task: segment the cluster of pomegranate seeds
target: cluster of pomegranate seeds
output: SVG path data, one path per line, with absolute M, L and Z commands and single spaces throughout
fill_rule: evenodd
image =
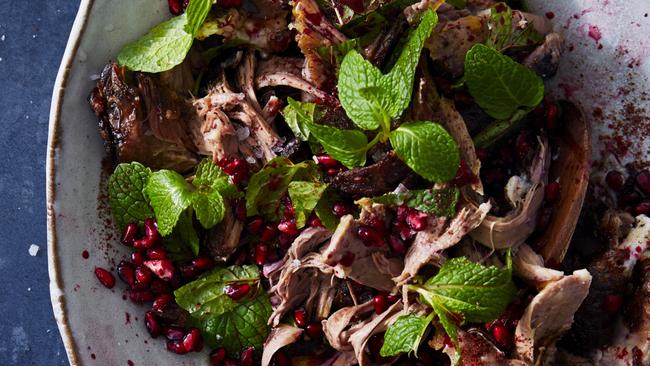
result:
M 236 158 L 221 158 L 216 163 L 224 172 L 230 176 L 232 181 L 234 185 L 239 185 L 246 182 L 250 176 L 250 166 L 247 161 L 242 159 Z
M 361 225 L 357 230 L 357 234 L 365 246 L 372 247 L 382 247 L 385 243 L 384 237 L 382 236 L 380 232 L 369 226 Z
M 318 155 L 313 157 L 315 161 L 321 168 L 326 175 L 331 177 L 335 176 L 346 169 L 340 162 L 336 160 L 332 157 L 328 155 Z
M 634 171 L 630 166 L 628 169 L 628 178 L 622 172 L 614 170 L 607 173 L 605 180 L 607 186 L 613 190 L 617 196 L 619 208 L 626 210 L 633 215 L 646 214 L 650 214 L 650 173 L 647 169 L 639 172 Z
M 526 304 L 530 302 L 530 297 L 525 299 L 517 299 L 507 307 L 503 314 L 497 319 L 491 322 L 485 323 L 485 328 L 491 335 L 496 344 L 503 350 L 507 350 L 511 349 L 514 343 L 514 333 L 520 318 L 523 314 Z
M 346 215 L 351 214 L 354 212 L 354 208 L 349 204 L 344 202 L 334 202 L 332 206 L 332 213 L 338 218 L 340 218 Z

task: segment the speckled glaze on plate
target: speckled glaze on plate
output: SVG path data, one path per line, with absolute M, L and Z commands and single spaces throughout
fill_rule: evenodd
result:
M 109 291 L 100 285 L 93 274 L 95 266 L 111 269 L 128 250 L 120 245 L 101 195 L 103 146 L 98 134 L 96 119 L 88 107 L 87 96 L 94 83 L 93 79 L 107 61 L 113 59 L 123 44 L 133 40 L 169 15 L 165 0 L 112 1 L 108 0 L 82 0 L 64 56 L 54 89 L 51 112 L 47 164 L 48 249 L 51 298 L 55 315 L 71 364 L 112 366 L 131 365 L 202 365 L 207 363 L 205 354 L 178 356 L 165 351 L 163 341 L 150 339 L 144 327 L 142 316 L 145 308 L 124 300 L 121 283 Z M 636 161 L 647 165 L 650 160 L 650 83 L 650 38 L 650 4 L 646 1 L 598 0 L 527 1 L 532 12 L 553 17 L 556 30 L 564 34 L 567 49 L 561 63 L 560 72 L 548 85 L 556 96 L 569 99 L 580 105 L 591 124 L 594 144 L 593 155 L 595 171 L 591 179 L 598 183 L 602 172 L 621 163 Z

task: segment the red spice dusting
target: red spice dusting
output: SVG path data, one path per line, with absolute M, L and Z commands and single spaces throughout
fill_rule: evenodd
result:
M 129 324 L 131 322 L 130 317 L 131 317 L 130 314 L 131 313 L 125 312 L 125 324 Z
M 93 353 L 91 353 L 91 357 L 92 359 L 96 359 L 96 355 Z
M 545 15 L 548 19 L 552 19 L 556 16 L 555 15 L 554 13 L 549 11 L 549 13 L 548 11 Z
M 588 36 L 593 39 L 597 42 L 602 38 L 602 34 L 600 30 L 597 26 L 593 25 L 589 25 L 588 30 Z
M 82 257 L 85 259 L 88 259 L 89 257 L 89 252 L 86 250 L 85 249 L 82 253 Z
M 623 346 L 617 355 L 617 357 L 620 359 L 625 359 L 627 357 L 628 353 L 627 349 L 624 347 Z

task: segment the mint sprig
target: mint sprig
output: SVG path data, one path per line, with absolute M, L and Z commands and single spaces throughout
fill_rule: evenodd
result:
M 117 59 L 119 63 L 134 71 L 157 73 L 166 71 L 183 62 L 192 45 L 196 33 L 205 20 L 213 2 L 212 0 L 191 0 L 185 13 L 157 25 L 141 38 L 125 46 L 118 55 Z
M 456 211 L 456 207 L 460 194 L 459 189 L 455 187 L 447 187 L 449 188 L 418 190 L 414 190 L 398 193 L 388 193 L 381 196 L 372 198 L 372 202 L 395 206 L 399 206 L 405 204 L 409 207 L 417 210 L 435 215 L 439 217 L 453 217 Z
M 297 228 L 301 228 L 305 226 L 307 218 L 316 207 L 326 189 L 328 188 L 328 184 L 320 182 L 294 181 L 288 184 L 288 194 L 294 207 L 296 224 Z
M 109 178 L 107 183 L 108 193 L 108 200 L 114 220 L 121 231 L 130 223 L 135 223 L 142 225 L 145 219 L 153 217 L 153 212 L 144 194 L 144 190 L 151 174 L 151 170 L 138 162 L 119 164 L 113 173 Z
M 513 10 L 505 3 L 501 2 L 494 5 L 490 8 L 491 13 L 488 22 L 488 28 L 490 31 L 486 41 L 487 45 L 499 51 L 518 49 L 530 47 L 539 44 L 543 42 L 544 37 L 535 30 L 530 21 L 522 27 L 517 24 L 514 28 L 512 23 L 513 19 Z
M 389 326 L 384 336 L 384 342 L 380 350 L 380 355 L 383 357 L 395 356 L 401 353 L 408 353 L 413 352 L 417 356 L 417 350 L 427 328 L 433 319 L 434 313 L 432 313 L 428 316 L 423 316 L 412 314 L 403 315 L 397 318 L 395 322 Z

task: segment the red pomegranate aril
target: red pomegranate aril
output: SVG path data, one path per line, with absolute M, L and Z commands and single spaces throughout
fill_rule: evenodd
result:
M 285 250 L 286 250 L 290 247 L 294 240 L 295 236 L 289 235 L 282 233 L 278 236 L 278 241 L 279 247 Z
M 167 253 L 165 249 L 161 247 L 156 247 L 148 249 L 147 248 L 146 255 L 149 259 L 166 259 L 167 257 Z
M 301 328 L 304 327 L 307 323 L 306 319 L 307 315 L 305 310 L 303 308 L 299 308 L 294 310 L 294 320 L 297 326 Z
M 133 289 L 129 291 L 129 297 L 133 302 L 138 303 L 142 303 L 152 301 L 154 297 L 152 292 L 148 290 L 137 290 Z
M 214 262 L 211 257 L 203 256 L 202 257 L 198 257 L 192 260 L 192 264 L 197 270 L 202 271 L 209 269 L 214 266 Z
M 179 340 L 183 339 L 186 334 L 186 332 L 183 328 L 172 326 L 168 326 L 170 327 L 165 327 L 163 331 L 165 337 L 169 340 Z
M 372 246 L 381 247 L 385 243 L 384 239 L 381 234 L 374 229 L 368 226 L 360 226 L 357 231 L 357 234 L 365 246 L 372 247 Z
M 382 314 L 388 308 L 388 304 L 387 300 L 386 295 L 385 293 L 380 293 L 376 295 L 375 295 L 372 300 L 373 306 L 376 314 Z
M 145 266 L 138 266 L 135 270 L 135 274 L 136 282 L 139 286 L 141 288 L 145 287 L 150 285 L 153 279 L 153 273 Z
M 228 358 L 224 361 L 223 366 L 238 366 L 238 364 L 236 360 Z M 218 0 L 219 4 L 222 0 Z M 228 0 L 226 1 L 230 1 L 232 0 Z M 238 1 L 240 0 L 236 0 Z
M 182 340 L 168 340 L 166 344 L 166 346 L 167 350 L 176 354 L 182 355 L 188 353 L 189 351 L 184 347 L 183 342 Z
M 312 227 L 325 227 L 319 217 L 312 217 L 309 221 L 309 226 Z
M 397 212 L 396 217 L 398 222 L 405 223 L 407 219 L 407 217 L 410 211 L 410 208 L 405 205 L 402 205 L 397 208 Z
M 179 270 L 181 275 L 184 279 L 189 280 L 194 279 L 195 275 L 196 276 L 197 272 L 196 268 L 193 265 L 189 264 L 185 264 L 187 265 L 180 265 Z
M 304 329 L 306 330 L 306 334 L 313 340 L 318 339 L 322 337 L 323 331 L 322 324 L 318 322 L 315 322 L 310 324 Z
M 240 360 L 239 365 L 242 366 L 253 366 L 254 358 L 254 354 L 255 348 L 253 347 L 245 347 L 240 354 Z
M 293 236 L 297 236 L 299 233 L 299 231 L 296 226 L 295 220 L 290 220 L 292 221 L 283 221 L 279 223 L 277 227 L 280 232 L 289 235 Z
M 156 295 L 170 294 L 171 290 L 169 285 L 167 282 L 157 278 L 155 278 L 152 282 L 150 286 L 150 290 Z
M 401 222 L 395 222 L 394 225 L 396 232 L 400 237 L 403 240 L 408 240 L 412 239 L 414 235 L 414 231 L 410 228 L 410 226 L 405 223 Z
M 110 289 L 114 287 L 115 283 L 115 279 L 113 275 L 108 271 L 102 268 L 96 266 L 95 270 L 95 274 L 98 279 L 103 286 Z
M 646 170 L 642 170 L 644 171 L 639 172 L 636 177 L 636 182 L 638 186 L 646 195 L 650 195 L 650 171 Z
M 634 210 L 636 215 L 647 214 L 649 214 L 650 212 L 650 200 L 645 200 L 636 206 Z
M 465 161 L 461 160 L 457 171 L 453 181 L 455 185 L 461 187 L 473 183 L 476 179 L 472 171 Z
M 162 294 L 155 299 L 152 305 L 152 309 L 155 311 L 160 311 L 162 310 L 174 300 L 173 296 L 170 294 Z
M 131 254 L 131 260 L 135 266 L 142 265 L 144 262 L 145 258 L 143 254 L 139 252 L 135 252 Z
M 170 13 L 174 15 L 180 15 L 183 11 L 182 5 L 182 1 L 180 0 L 168 0 L 168 4 Z
M 134 223 L 129 223 L 125 228 L 120 239 L 120 242 L 125 245 L 130 247 L 132 246 L 138 231 L 138 226 Z
M 559 182 L 555 181 L 550 183 L 545 187 L 545 200 L 550 203 L 554 203 L 557 202 L 560 196 L 560 186 Z
M 398 237 L 394 235 L 390 235 L 388 239 L 388 242 L 393 253 L 398 255 L 402 255 L 406 254 L 407 249 L 406 246 L 402 240 Z
M 606 295 L 603 302 L 603 306 L 606 311 L 611 314 L 617 313 L 620 309 L 622 305 L 623 300 L 621 296 L 614 294 L 608 294 L 610 295 Z
M 276 352 L 272 364 L 274 366 L 291 366 L 291 361 L 285 352 L 281 351 Z
M 260 240 L 264 242 L 268 242 L 275 238 L 278 232 L 277 227 L 271 224 L 266 224 L 264 228 L 260 237 Z
M 511 347 L 513 338 L 512 332 L 507 328 L 503 325 L 497 324 L 492 329 L 492 334 L 497 344 L 503 348 L 508 349 Z
M 250 292 L 251 288 L 250 284 L 228 284 L 224 289 L 224 293 L 233 300 L 237 301 L 244 297 Z
M 152 311 L 147 311 L 144 317 L 145 325 L 148 331 L 152 338 L 156 338 L 157 337 L 161 334 L 162 328 L 155 313 Z
M 341 168 L 342 164 L 338 161 L 328 155 L 320 155 L 315 157 L 316 160 L 318 164 L 323 166 L 327 168 Z
M 261 231 L 264 224 L 264 222 L 262 218 L 256 217 L 251 220 L 247 225 L 247 231 L 252 234 L 259 234 Z
M 183 337 L 182 342 L 185 349 L 190 352 L 195 351 L 199 351 L 202 347 L 202 338 L 199 329 L 195 328 L 190 328 L 187 334 Z
M 340 265 L 347 267 L 351 266 L 354 262 L 355 256 L 355 254 L 349 251 L 347 251 L 341 258 L 339 262 Z
M 245 222 L 247 217 L 246 201 L 244 199 L 240 199 L 239 201 L 238 199 L 236 206 L 235 211 L 237 219 L 241 222 Z
M 235 185 L 239 185 L 243 182 L 245 182 L 248 178 L 248 173 L 244 172 L 237 172 L 231 177 L 232 179 L 232 183 Z
M 428 216 L 424 213 L 416 210 L 411 210 L 407 216 L 406 221 L 409 226 L 414 230 L 419 231 L 425 230 L 428 224 L 427 220 Z
M 159 278 L 163 280 L 169 280 L 173 277 L 174 273 L 174 267 L 172 261 L 168 259 L 164 259 L 160 260 L 148 260 L 144 262 L 144 265 Z
M 269 246 L 263 243 L 260 243 L 256 245 L 254 255 L 255 263 L 260 266 L 264 265 L 267 261 L 269 252 Z
M 605 178 L 607 185 L 612 189 L 616 191 L 618 191 L 622 190 L 625 184 L 625 178 L 623 174 L 618 171 L 613 170 L 608 172 Z
M 123 260 L 118 264 L 117 268 L 117 272 L 120 279 L 125 283 L 130 286 L 134 284 L 135 280 L 135 268 L 133 264 L 129 262 Z
M 378 216 L 373 216 L 369 221 L 368 223 L 371 227 L 379 232 L 379 233 L 384 234 L 386 233 L 386 224 L 383 218 L 382 218 Z
M 400 296 L 398 295 L 397 295 L 390 294 L 386 295 L 386 301 L 391 305 L 397 302 L 400 298 Z
M 340 218 L 344 216 L 352 213 L 352 210 L 349 205 L 346 204 L 342 202 L 335 202 L 332 207 L 332 211 L 334 215 L 338 218 Z
M 326 175 L 332 177 L 333 177 L 339 174 L 342 170 L 341 168 L 330 168 L 326 170 Z
M 225 361 L 226 357 L 226 352 L 225 348 L 221 347 L 216 349 L 211 352 L 209 358 L 210 366 L 222 366 L 222 363 Z
M 558 110 L 557 104 L 553 102 L 550 102 L 546 103 L 546 128 L 550 130 L 555 130 L 553 129 L 557 128 Z
M 143 250 L 148 249 L 153 247 L 157 245 L 157 240 L 150 238 L 146 238 L 146 237 L 138 240 L 134 240 L 133 245 L 134 248 L 138 250 Z

